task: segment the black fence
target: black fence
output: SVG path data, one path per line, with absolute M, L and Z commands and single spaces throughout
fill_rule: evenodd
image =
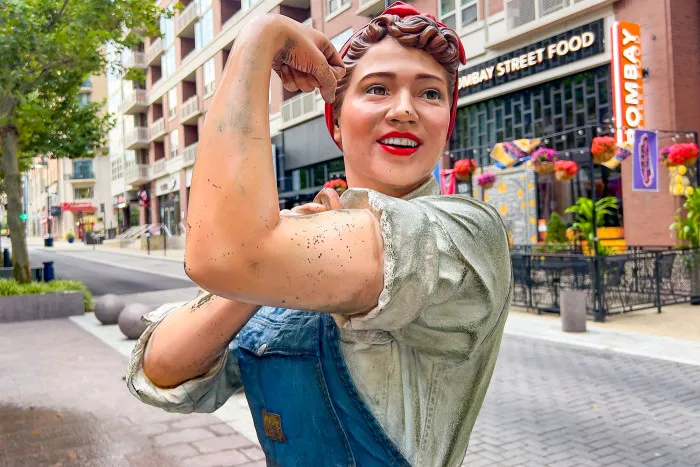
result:
M 657 308 L 660 313 L 662 306 L 690 301 L 693 278 L 700 266 L 700 250 L 636 247 L 613 255 L 596 257 L 582 254 L 562 254 L 538 253 L 523 247 L 515 247 L 511 253 L 515 285 L 513 304 L 542 312 L 560 312 L 560 292 L 567 290 L 581 290 L 587 293 L 587 311 L 601 321 L 610 315 L 644 309 Z

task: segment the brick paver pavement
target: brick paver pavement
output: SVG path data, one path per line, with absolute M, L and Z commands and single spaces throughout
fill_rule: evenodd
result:
M 551 343 L 506 335 L 488 395 L 474 431 L 464 465 L 471 467 L 488 466 L 700 466 L 700 367 Z M 261 450 L 211 414 L 176 415 L 143 405 L 129 394 L 122 379 L 127 359 L 67 320 L 3 324 L 0 331 L 0 466 L 90 465 L 131 466 L 265 465 Z
M 68 465 L 153 467 L 166 466 L 265 466 L 262 450 L 211 414 L 182 415 L 170 413 L 144 405 L 129 393 L 123 379 L 127 359 L 68 320 L 52 320 L 0 324 L 0 467 L 35 467 Z
M 475 426 L 464 465 L 469 467 L 492 466 L 547 466 L 556 467 L 579 466 L 700 466 L 700 367 L 630 356 L 518 337 L 505 336 L 495 372 L 480 415 Z

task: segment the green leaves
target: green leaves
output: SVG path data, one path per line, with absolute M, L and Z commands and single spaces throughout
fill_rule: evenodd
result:
M 570 229 L 575 232 L 578 236 L 592 243 L 593 241 L 593 230 L 594 223 L 593 214 L 594 202 L 589 198 L 582 197 L 578 199 L 575 204 L 566 209 L 565 213 L 572 213 L 576 214 L 576 220 Z M 606 197 L 596 201 L 595 206 L 595 224 L 596 228 L 602 225 L 606 216 L 611 214 L 617 210 L 617 198 L 613 197 Z
M 700 223 L 698 219 L 698 214 L 700 214 L 700 190 L 694 190 L 692 194 L 685 197 L 685 201 L 682 207 L 675 216 L 676 221 L 669 226 L 670 231 L 676 231 L 678 238 L 687 242 L 691 247 L 696 248 L 700 247 Z

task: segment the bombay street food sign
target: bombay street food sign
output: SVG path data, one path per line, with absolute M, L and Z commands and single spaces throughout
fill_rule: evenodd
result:
M 459 88 L 459 96 L 462 97 L 497 86 L 596 55 L 604 52 L 603 37 L 603 19 L 560 34 L 516 50 L 481 64 L 460 71 L 458 84 Z

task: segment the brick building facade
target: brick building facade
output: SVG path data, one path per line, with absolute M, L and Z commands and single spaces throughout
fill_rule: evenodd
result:
M 612 115 L 610 69 L 610 26 L 617 20 L 640 23 L 642 30 L 643 66 L 650 71 L 644 82 L 644 106 L 647 128 L 693 130 L 700 128 L 700 111 L 693 98 L 699 90 L 700 5 L 694 0 L 417 0 L 409 2 L 421 11 L 431 13 L 459 31 L 469 59 L 462 75 L 553 43 L 582 34 L 593 34 L 596 42 L 587 49 L 569 53 L 560 60 L 509 73 L 505 77 L 467 86 L 460 91 L 459 117 L 454 136 L 446 148 L 455 158 L 479 156 L 484 164 L 491 163 L 487 155 L 494 144 L 508 139 L 535 137 L 604 124 Z M 162 23 L 163 37 L 147 39 L 145 46 L 123 57 L 129 64 L 146 70 L 145 86 L 112 76 L 109 84 L 110 110 L 120 117 L 111 138 L 112 182 L 114 205 L 122 230 L 137 224 L 164 223 L 174 235 L 182 230 L 200 129 L 237 34 L 254 17 L 270 12 L 286 15 L 325 33 L 339 48 L 351 34 L 384 9 L 384 1 L 367 0 L 184 0 L 184 9 Z M 326 179 L 343 174 L 342 155 L 328 136 L 323 121 L 323 103 L 318 93 L 287 92 L 273 73 L 270 94 L 270 123 L 281 208 L 310 200 Z M 619 223 L 624 225 L 627 244 L 676 244 L 667 228 L 680 201 L 667 193 L 668 174 L 662 170 L 659 193 L 632 192 L 629 180 L 630 162 L 625 160 L 620 170 L 594 174 L 603 178 L 607 190 L 622 201 Z M 529 218 L 547 218 L 555 209 L 558 213 L 597 184 L 583 174 L 571 190 L 558 184 L 539 184 L 536 210 Z M 138 200 L 139 192 L 149 194 L 150 212 Z M 575 132 L 567 144 L 575 145 L 580 141 Z

